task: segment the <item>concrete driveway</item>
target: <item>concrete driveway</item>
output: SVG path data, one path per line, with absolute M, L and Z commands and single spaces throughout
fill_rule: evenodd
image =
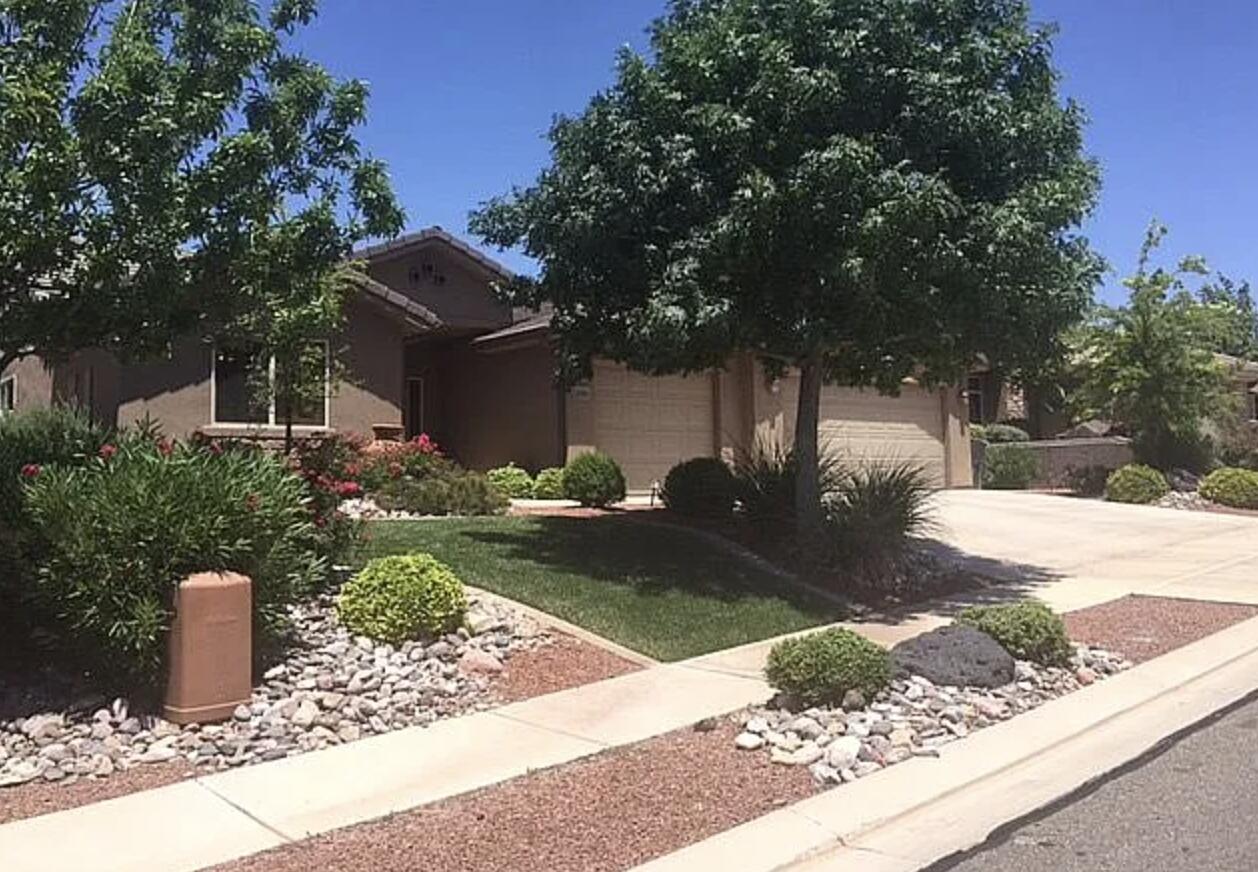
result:
M 1018 581 L 1059 608 L 1074 608 L 1133 592 L 1258 603 L 1258 517 L 1183 511 L 1021 492 L 949 491 L 939 494 L 939 527 L 935 537 L 980 571 Z

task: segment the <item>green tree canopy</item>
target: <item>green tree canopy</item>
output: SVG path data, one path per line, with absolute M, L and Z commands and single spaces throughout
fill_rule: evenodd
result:
M 1049 29 L 1030 25 L 1027 3 L 1017 0 L 675 0 L 652 28 L 652 54 L 620 53 L 615 83 L 575 118 L 558 118 L 551 131 L 552 161 L 534 185 L 489 203 L 473 216 L 473 230 L 500 247 L 520 246 L 541 263 L 540 277 L 511 289 L 516 302 L 553 304 L 567 374 L 584 372 L 592 355 L 605 355 L 652 374 L 721 366 L 732 351 L 754 351 L 774 369 L 797 368 L 802 376 L 795 448 L 799 459 L 798 512 L 816 518 L 817 417 L 822 382 L 876 387 L 893 394 L 910 375 L 930 384 L 954 382 L 979 355 L 1009 371 L 1054 353 L 1062 329 L 1082 316 L 1100 272 L 1099 260 L 1072 230 L 1090 211 L 1098 189 L 1098 168 L 1082 154 L 1083 112 L 1058 98 Z
M 395 234 L 403 220 L 382 164 L 363 155 L 354 134 L 365 118 L 367 89 L 361 81 L 337 81 L 319 65 L 284 47 L 290 36 L 314 17 L 317 0 L 275 0 L 264 9 L 251 0 L 0 0 L 0 366 L 29 352 L 53 358 L 85 347 L 100 346 L 126 357 L 164 351 L 175 337 L 205 329 L 243 332 L 262 342 L 288 332 L 291 319 L 312 314 L 315 329 L 336 303 L 338 291 L 329 277 L 359 238 Z

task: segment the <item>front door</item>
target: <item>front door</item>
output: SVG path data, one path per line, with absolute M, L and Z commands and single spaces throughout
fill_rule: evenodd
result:
M 424 379 L 420 377 L 409 377 L 407 381 L 406 416 L 406 430 L 408 439 L 412 439 L 427 431 L 424 413 Z

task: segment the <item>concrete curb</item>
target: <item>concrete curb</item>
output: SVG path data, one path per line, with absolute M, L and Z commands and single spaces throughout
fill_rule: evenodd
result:
M 939 759 L 916 758 L 851 785 L 831 790 L 636 868 L 635 872 L 676 872 L 699 869 L 721 869 L 725 872 L 826 872 L 856 869 L 871 872 L 913 872 L 983 842 L 996 829 L 1058 800 L 1139 757 L 1162 742 L 1251 694 L 1258 685 L 1258 618 L 1254 618 L 944 748 Z

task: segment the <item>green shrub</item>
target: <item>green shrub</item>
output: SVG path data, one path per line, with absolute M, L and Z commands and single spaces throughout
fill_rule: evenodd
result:
M 931 507 L 936 489 L 922 467 L 909 463 L 868 465 L 850 474 L 832 497 L 825 502 L 827 534 L 834 548 L 832 569 L 839 569 L 860 583 L 875 585 L 896 567 L 909 549 L 911 540 L 928 532 L 933 525 Z
M 0 524 L 17 522 L 21 514 L 22 502 L 22 470 L 29 466 L 67 465 L 84 463 L 94 457 L 110 437 L 109 430 L 93 422 L 82 410 L 66 407 L 56 407 L 14 413 L 0 417 Z
M 1117 470 L 1110 475 L 1106 483 L 1105 496 L 1108 501 L 1135 504 L 1146 504 L 1155 502 L 1170 493 L 1170 486 L 1165 476 L 1159 471 L 1151 467 L 1139 464 L 1130 464 Z
M 387 511 L 402 511 L 419 515 L 444 516 L 448 515 L 469 516 L 496 515 L 506 510 L 510 501 L 483 475 L 463 470 L 419 479 L 407 476 L 389 481 L 375 496 L 378 505 Z
M 565 496 L 580 503 L 584 506 L 603 507 L 624 500 L 626 493 L 626 485 L 623 473 L 616 461 L 606 454 L 594 452 L 580 455 L 571 460 L 564 469 L 563 482 Z
M 1036 601 L 1024 601 L 1017 603 L 967 608 L 958 616 L 957 623 L 973 627 L 992 637 L 1014 657 L 1046 665 L 1066 665 L 1073 652 L 1063 621 L 1046 605 Z
M 540 500 L 564 500 L 563 476 L 564 472 L 563 468 L 548 468 L 540 471 L 535 480 L 534 497 Z
M 885 687 L 890 680 L 892 672 L 890 657 L 883 648 L 857 634 L 845 629 L 831 629 L 812 634 L 780 641 L 770 651 L 765 669 L 766 679 L 771 686 L 806 705 L 840 704 L 848 691 L 857 690 L 869 698 Z
M 390 644 L 397 644 L 419 638 L 432 638 L 455 630 L 462 622 L 467 606 L 463 585 L 450 569 L 427 553 L 386 557 L 373 560 L 343 587 L 336 601 L 337 612 L 342 622 L 352 633 Z
M 1032 449 L 1017 443 L 991 444 L 986 451 L 982 485 L 985 489 L 998 490 L 1020 490 L 1029 488 L 1035 482 L 1039 472 L 1038 458 Z
M 1201 483 L 1199 490 L 1201 496 L 1215 503 L 1240 509 L 1258 509 L 1258 471 L 1236 468 L 1224 468 L 1211 473 Z
M 535 482 L 527 471 L 511 463 L 504 467 L 500 467 L 489 471 L 487 475 L 489 482 L 507 497 L 511 499 L 532 499 L 535 493 Z
M 756 532 L 769 538 L 778 538 L 794 530 L 796 477 L 797 467 L 792 449 L 776 442 L 761 441 L 750 451 L 739 450 L 735 456 L 734 472 L 738 505 L 741 516 L 748 520 Z M 823 500 L 839 490 L 847 475 L 843 464 L 836 453 L 822 448 L 818 457 L 819 494 Z
M 973 439 L 994 444 L 1023 443 L 1030 441 L 1030 436 L 1026 431 L 1014 426 L 1003 423 L 997 423 L 986 425 L 972 425 L 971 430 L 971 435 Z
M 1066 486 L 1075 494 L 1088 497 L 1098 497 L 1103 496 L 1112 468 L 1101 465 L 1090 465 L 1082 467 L 1073 467 L 1067 470 L 1065 478 Z
M 262 644 L 284 624 L 288 606 L 328 578 L 328 565 L 305 483 L 276 456 L 260 450 L 214 451 L 129 436 L 84 466 L 45 466 L 26 486 L 31 529 L 39 539 L 43 558 L 37 574 L 36 595 L 62 617 L 105 668 L 128 678 L 154 684 L 160 674 L 174 588 L 185 576 L 200 571 L 235 571 L 251 577 L 256 635 Z
M 732 513 L 735 500 L 735 479 L 728 466 L 722 459 L 710 457 L 698 457 L 675 465 L 666 476 L 662 493 L 665 506 L 681 515 L 703 518 L 724 518 Z

